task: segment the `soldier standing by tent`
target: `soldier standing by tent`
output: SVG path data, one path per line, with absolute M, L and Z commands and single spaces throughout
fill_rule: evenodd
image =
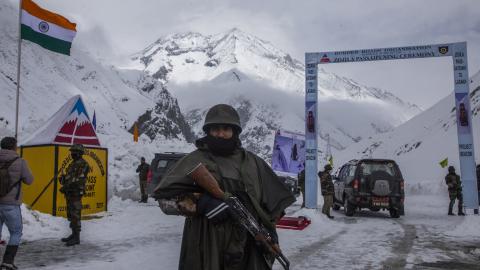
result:
M 137 167 L 136 172 L 139 173 L 139 182 L 141 194 L 141 198 L 140 203 L 147 203 L 148 197 L 146 190 L 147 184 L 147 178 L 148 172 L 150 168 L 149 164 L 146 163 L 144 157 L 141 157 L 141 162 L 139 166 Z
M 19 246 L 23 230 L 21 209 L 20 206 L 22 202 L 22 195 L 21 188 L 23 183 L 30 185 L 34 179 L 26 161 L 19 157 L 17 153 L 17 142 L 15 138 L 11 137 L 6 137 L 1 140 L 0 144 L 1 148 L 0 153 L 0 236 L 2 231 L 3 225 L 5 223 L 10 234 L 10 238 L 7 244 L 0 269 L 18 269 L 14 264 L 14 260 Z
M 60 176 L 60 183 L 62 186 L 59 191 L 65 194 L 67 205 L 67 217 L 70 222 L 70 227 L 73 233 L 69 236 L 61 239 L 62 242 L 66 242 L 66 246 L 72 246 L 80 243 L 81 220 L 82 198 L 84 194 L 86 181 L 90 168 L 88 164 L 82 157 L 85 151 L 83 145 L 79 144 L 75 144 L 70 149 L 72 161 L 67 168 L 65 174 Z
M 320 177 L 321 187 L 322 196 L 324 197 L 324 204 L 322 209 L 322 213 L 326 215 L 328 218 L 333 219 L 334 217 L 330 215 L 330 209 L 331 209 L 333 205 L 334 187 L 331 175 L 330 174 L 332 167 L 330 164 L 328 164 L 324 166 L 324 170 L 323 172 L 319 172 L 318 175 Z
M 448 215 L 454 215 L 452 211 L 455 200 L 458 199 L 458 215 L 464 216 L 463 209 L 463 200 L 462 187 L 460 179 L 460 176 L 455 173 L 455 169 L 453 166 L 449 166 L 448 169 L 448 173 L 445 178 L 446 183 L 448 187 L 450 202 L 449 206 Z
M 242 148 L 239 136 L 242 130 L 238 113 L 232 106 L 221 104 L 212 107 L 207 113 L 203 129 L 207 136 L 196 140 L 196 150 L 183 158 L 164 177 L 155 191 L 155 197 L 159 199 L 160 206 L 166 214 L 180 214 L 186 216 L 179 265 L 179 270 L 229 270 L 238 269 L 261 270 L 271 269 L 273 262 L 257 245 L 254 238 L 242 227 L 237 224 L 229 212 L 228 204 L 199 188 L 187 174 L 200 162 L 206 166 L 210 173 L 214 176 L 220 187 L 226 193 L 237 197 L 254 217 L 257 222 L 262 224 L 269 230 L 272 235 L 276 236 L 275 222 L 283 215 L 285 209 L 296 200 L 288 189 L 283 185 L 267 163 L 256 155 Z M 186 201 L 190 201 L 194 205 L 187 208 L 181 204 Z

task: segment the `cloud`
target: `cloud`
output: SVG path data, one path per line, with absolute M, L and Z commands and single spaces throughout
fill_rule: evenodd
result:
M 99 54 L 116 60 L 127 59 L 127 55 L 137 52 L 162 36 L 178 32 L 194 31 L 206 34 L 215 34 L 236 27 L 270 42 L 281 49 L 303 62 L 305 52 L 390 47 L 468 41 L 469 65 L 471 75 L 480 69 L 480 2 L 476 0 L 411 0 L 395 1 L 373 0 L 340 0 L 336 1 L 316 0 L 293 1 L 289 0 L 204 0 L 200 1 L 190 0 L 169 1 L 147 0 L 138 1 L 134 0 L 34 0 L 40 5 L 78 22 L 79 33 L 77 42 L 87 50 L 95 51 Z M 429 67 L 422 65 L 406 65 L 400 62 L 388 68 L 399 72 L 404 66 L 412 81 L 420 80 L 422 76 L 430 78 L 440 78 L 450 76 L 445 70 L 436 68 L 435 59 Z M 350 74 L 363 84 L 383 86 L 383 84 L 375 80 L 376 69 L 366 65 L 362 68 L 367 72 L 356 72 L 347 66 L 336 71 L 342 75 Z M 397 82 L 394 88 L 412 89 L 413 94 L 404 96 L 407 100 L 413 101 L 417 100 L 423 107 L 428 106 L 428 96 L 420 94 L 423 86 L 417 89 L 414 83 L 402 85 Z M 450 80 L 431 80 L 437 88 L 443 85 L 445 91 L 451 91 Z M 16 0 L 9 1 L 18 4 Z

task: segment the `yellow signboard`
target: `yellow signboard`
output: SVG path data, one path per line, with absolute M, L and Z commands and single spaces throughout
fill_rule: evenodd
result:
M 61 145 L 42 145 L 40 146 L 29 146 L 21 147 L 21 155 L 28 163 L 32 170 L 35 180 L 33 184 L 29 186 L 23 185 L 24 195 L 23 202 L 33 209 L 56 216 L 61 216 L 66 217 L 66 203 L 64 195 L 59 191 L 61 187 L 58 180 L 59 176 L 63 173 L 72 161 L 69 151 L 70 147 Z M 90 167 L 90 171 L 87 178 L 85 189 L 85 193 L 82 199 L 82 216 L 94 214 L 107 210 L 108 150 L 103 148 L 92 148 L 86 147 L 83 157 Z

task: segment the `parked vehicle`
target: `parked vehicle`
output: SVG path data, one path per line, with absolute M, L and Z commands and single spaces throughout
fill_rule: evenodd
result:
M 175 163 L 186 155 L 186 153 L 170 152 L 166 152 L 164 153 L 156 153 L 155 156 L 150 165 L 150 171 L 151 179 L 148 183 L 147 188 L 147 192 L 150 196 L 154 190 L 160 182 L 162 178 L 167 172 L 171 168 L 172 168 Z
M 298 179 L 290 176 L 286 176 L 280 175 L 277 174 L 280 181 L 282 181 L 290 190 L 295 196 L 299 196 L 300 192 L 300 190 L 298 184 Z
M 148 182 L 147 189 L 147 194 L 151 195 L 160 182 L 163 177 L 168 171 L 168 170 L 174 166 L 176 162 L 182 158 L 187 155 L 187 153 L 171 152 L 166 152 L 164 153 L 156 153 L 154 158 L 151 163 L 150 166 L 149 178 L 152 179 Z M 282 175 L 278 175 L 279 180 L 283 182 L 287 186 L 288 186 L 292 193 L 298 196 L 299 192 L 298 182 L 296 178 L 290 176 Z
M 401 215 L 404 215 L 404 180 L 398 166 L 395 161 L 383 159 L 362 159 L 360 160 L 352 160 L 342 166 L 334 181 L 335 192 L 334 199 L 334 210 L 339 210 L 343 205 L 346 216 L 352 216 L 357 209 L 367 208 L 373 211 L 388 210 L 392 218 L 397 218 Z

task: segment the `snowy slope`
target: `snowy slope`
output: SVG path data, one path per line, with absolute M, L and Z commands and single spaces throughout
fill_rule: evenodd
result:
M 434 183 L 434 188 L 443 189 L 445 185 L 442 179 L 447 171 L 439 166 L 438 162 L 448 157 L 450 165 L 459 166 L 457 132 L 454 97 L 452 93 L 424 112 L 398 127 L 390 132 L 378 135 L 354 145 L 337 154 L 338 166 L 349 159 L 365 157 L 390 158 L 394 159 L 399 163 L 405 178 L 410 184 L 419 188 Z M 480 128 L 480 71 L 471 77 L 470 92 L 474 138 L 474 144 L 476 148 L 476 160 L 479 164 L 480 135 L 479 137 Z
M 189 129 L 181 126 L 181 121 L 184 121 L 177 102 L 161 84 L 141 71 L 118 70 L 113 67 L 105 66 L 97 62 L 74 43 L 70 57 L 50 52 L 28 41 L 24 41 L 22 47 L 21 93 L 20 102 L 20 128 L 19 133 L 20 143 L 41 126 L 71 97 L 78 94 L 82 95 L 91 118 L 95 109 L 97 117 L 97 132 L 103 146 L 110 149 L 110 179 L 114 184 L 109 186 L 117 190 L 129 185 L 131 189 L 136 188 L 129 181 L 135 178 L 132 168 L 142 154 L 149 159 L 153 158 L 154 153 L 161 150 L 168 151 L 190 148 L 185 139 Z M 0 137 L 14 134 L 15 109 L 18 24 L 16 9 L 7 2 L 0 2 L 0 9 L 0 89 Z M 141 115 L 159 106 L 167 107 L 171 110 L 164 110 L 154 113 L 155 118 L 161 125 L 155 127 L 155 122 L 144 126 L 145 130 L 156 128 L 156 136 L 142 136 L 138 145 L 133 144 L 132 135 L 127 131 Z M 178 115 L 177 119 L 171 119 L 167 113 L 173 111 Z
M 197 135 L 201 134 L 199 121 L 209 106 L 219 102 L 237 104 L 244 114 L 243 121 L 254 121 L 244 124 L 252 129 L 244 137 L 248 148 L 268 157 L 270 145 L 273 143 L 271 134 L 278 128 L 303 132 L 304 128 L 304 64 L 265 41 L 236 29 L 223 33 L 211 36 L 204 36 L 198 33 L 175 34 L 159 39 L 132 58 L 131 68 L 143 70 L 168 86 L 169 90 L 178 98 L 183 111 L 187 112 L 189 122 L 194 124 L 193 128 Z M 401 100 L 390 93 L 379 89 L 364 86 L 350 79 L 319 70 L 320 129 L 322 138 L 331 133 L 333 147 L 342 149 L 371 135 L 388 131 L 407 120 L 420 111 L 417 106 Z M 251 107 L 241 107 L 242 102 L 250 103 Z

